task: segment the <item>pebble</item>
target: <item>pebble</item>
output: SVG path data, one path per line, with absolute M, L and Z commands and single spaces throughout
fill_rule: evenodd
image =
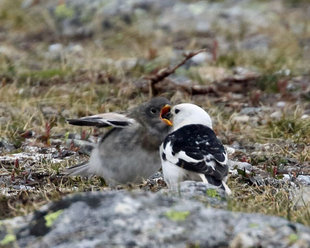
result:
M 241 123 L 247 123 L 249 121 L 250 117 L 247 115 L 240 115 L 238 116 L 234 116 L 232 119 L 233 121 Z
M 283 115 L 281 111 L 277 111 L 273 112 L 270 116 L 271 118 L 276 119 L 281 119 Z
M 297 178 L 298 181 L 304 184 L 309 185 L 310 185 L 310 175 L 299 175 Z
M 230 160 L 228 160 L 228 164 L 231 169 L 235 169 L 236 167 L 241 170 L 245 170 L 243 169 L 250 171 L 252 170 L 252 166 L 251 164 L 246 162 L 242 162 Z
M 243 108 L 240 112 L 240 114 L 245 115 L 247 115 L 252 116 L 257 114 L 262 111 L 262 108 L 260 107 L 245 107 L 247 108 Z
M 63 49 L 63 45 L 59 43 L 55 43 L 55 44 L 50 45 L 48 49 L 48 52 L 53 53 L 60 53 Z
M 291 195 L 293 199 L 294 205 L 297 207 L 303 207 L 307 205 L 309 205 L 310 201 L 310 187 L 304 187 L 302 188 L 293 190 L 291 193 Z
M 286 106 L 286 102 L 282 101 L 278 101 L 280 102 L 277 102 L 276 106 L 279 108 L 284 108 Z

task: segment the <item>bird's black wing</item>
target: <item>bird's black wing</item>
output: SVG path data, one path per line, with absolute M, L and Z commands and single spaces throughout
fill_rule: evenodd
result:
M 135 120 L 126 116 L 122 114 L 116 113 L 103 113 L 105 114 L 100 114 L 96 115 L 83 117 L 78 119 L 67 119 L 68 123 L 73 125 L 84 126 L 93 126 L 101 128 L 102 127 L 106 127 L 110 126 L 120 128 L 124 128 L 135 123 Z
M 168 135 L 165 140 L 163 146 L 164 158 L 176 164 L 178 166 L 187 170 L 204 174 L 207 178 L 209 182 L 209 177 L 219 182 L 213 183 L 214 184 L 219 184 L 222 179 L 228 174 L 227 155 L 221 142 L 217 138 L 213 130 L 206 126 L 202 125 L 187 125 L 182 127 Z

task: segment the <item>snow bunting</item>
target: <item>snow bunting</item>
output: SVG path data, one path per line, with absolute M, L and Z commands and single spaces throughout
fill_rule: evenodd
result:
M 172 126 L 171 131 L 160 146 L 160 153 L 162 164 L 164 179 L 168 186 L 173 189 L 177 189 L 179 182 L 186 180 L 202 181 L 219 187 L 224 189 L 227 194 L 232 194 L 226 183 L 228 173 L 227 156 L 226 152 L 222 144 L 217 138 L 212 128 L 212 122 L 208 113 L 198 106 L 193 104 L 184 103 L 174 106 L 171 110 L 169 106 L 162 107 L 161 113 L 161 119 L 167 124 Z
M 160 110 L 170 102 L 164 97 L 157 97 L 131 110 L 128 114 L 110 113 L 101 114 L 77 119 L 69 119 L 68 122 L 74 125 L 87 126 L 106 127 L 110 126 L 114 127 L 100 140 L 96 148 L 92 151 L 89 162 L 68 168 L 66 173 L 72 176 L 77 175 L 88 176 L 95 175 L 103 177 L 110 186 L 114 186 L 118 184 L 134 183 L 138 183 L 147 178 L 159 170 L 161 165 L 158 150 L 160 145 L 168 133 L 170 127 L 163 123 L 160 117 Z

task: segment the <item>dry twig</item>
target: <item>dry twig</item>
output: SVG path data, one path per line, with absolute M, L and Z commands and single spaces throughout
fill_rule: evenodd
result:
M 164 68 L 156 73 L 157 74 L 147 77 L 147 78 L 149 81 L 150 85 L 150 89 L 149 94 L 150 92 L 150 97 L 155 96 L 157 92 L 156 93 L 155 85 L 159 82 L 163 80 L 165 78 L 174 73 L 177 69 L 183 65 L 190 59 L 196 55 L 202 52 L 206 52 L 206 49 L 202 49 L 197 51 L 196 51 L 185 54 L 184 55 L 184 59 L 179 63 L 172 68 Z

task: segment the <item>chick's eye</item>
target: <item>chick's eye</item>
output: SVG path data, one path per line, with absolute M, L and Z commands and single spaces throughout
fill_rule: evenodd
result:
M 150 111 L 152 114 L 156 114 L 158 112 L 156 108 L 151 108 Z
M 179 109 L 175 109 L 175 114 L 177 114 L 181 111 Z

